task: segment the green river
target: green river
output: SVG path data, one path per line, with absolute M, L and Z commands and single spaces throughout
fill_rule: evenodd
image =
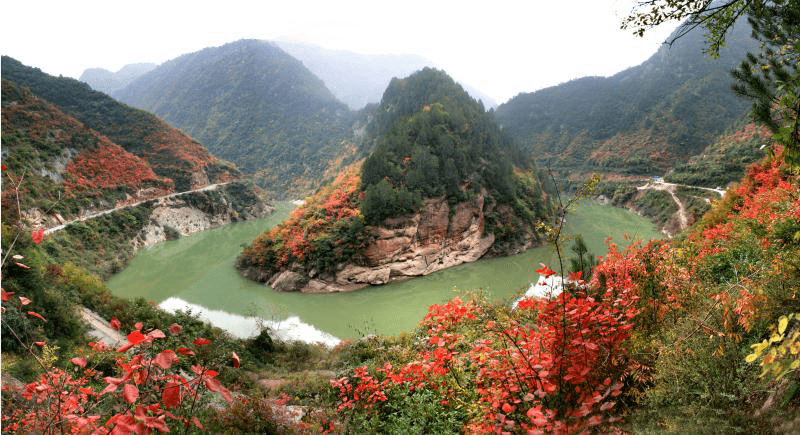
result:
M 275 213 L 268 218 L 229 225 L 162 243 L 138 253 L 127 268 L 109 280 L 108 285 L 114 294 L 130 298 L 143 297 L 158 303 L 166 310 L 187 309 L 236 336 L 245 337 L 257 334 L 260 326 L 269 326 L 279 338 L 336 344 L 337 338 L 351 338 L 371 334 L 393 334 L 413 329 L 424 316 L 429 305 L 444 302 L 464 291 L 483 291 L 493 299 L 509 299 L 522 293 L 539 278 L 535 271 L 542 262 L 556 270 L 557 263 L 554 248 L 547 246 L 532 249 L 515 256 L 481 260 L 410 280 L 345 293 L 325 294 L 308 294 L 277 292 L 240 276 L 232 265 L 243 245 L 250 242 L 258 234 L 285 219 L 294 206 L 289 202 L 277 204 Z M 660 234 L 649 221 L 627 210 L 586 202 L 567 215 L 566 234 L 582 234 L 591 252 L 597 256 L 606 253 L 605 239 L 610 236 L 617 244 L 626 245 L 637 239 L 661 238 Z

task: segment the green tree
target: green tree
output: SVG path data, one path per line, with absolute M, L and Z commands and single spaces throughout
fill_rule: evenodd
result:
M 588 281 L 591 277 L 592 272 L 597 263 L 597 262 L 593 254 L 589 253 L 588 248 L 581 235 L 578 235 L 570 249 L 577 256 L 569 258 L 570 266 L 570 272 L 573 273 L 581 272 L 581 279 Z

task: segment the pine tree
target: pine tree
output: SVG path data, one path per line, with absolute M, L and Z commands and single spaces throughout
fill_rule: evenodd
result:
M 732 70 L 732 75 L 737 81 L 733 87 L 734 91 L 753 100 L 752 116 L 755 120 L 764 124 L 773 132 L 773 139 L 785 146 L 784 157 L 789 163 L 800 164 L 800 1 L 796 0 L 779 1 L 757 4 L 752 7 L 748 19 L 753 29 L 753 37 L 763 42 L 761 52 L 756 54 L 749 53 L 738 69 Z

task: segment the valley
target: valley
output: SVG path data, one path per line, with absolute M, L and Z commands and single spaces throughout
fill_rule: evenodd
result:
M 144 297 L 172 310 L 190 306 L 195 313 L 202 309 L 201 317 L 239 337 L 250 337 L 258 332 L 256 325 L 259 318 L 278 336 L 311 341 L 320 337 L 319 330 L 339 339 L 357 338 L 365 334 L 394 335 L 412 330 L 424 315 L 427 306 L 444 302 L 463 292 L 482 291 L 490 300 L 506 301 L 526 290 L 538 277 L 534 271 L 539 263 L 554 264 L 555 251 L 549 246 L 534 248 L 517 255 L 482 260 L 443 270 L 426 276 L 350 292 L 326 294 L 307 294 L 275 291 L 239 276 L 231 265 L 238 254 L 240 244 L 250 241 L 266 226 L 276 225 L 288 216 L 294 207 L 289 203 L 277 203 L 275 214 L 265 219 L 238 223 L 160 244 L 138 254 L 127 268 L 109 280 L 109 287 L 114 294 L 128 298 Z M 607 249 L 605 240 L 608 236 L 625 247 L 637 240 L 648 241 L 661 236 L 647 220 L 625 210 L 588 202 L 580 205 L 568 217 L 566 235 L 581 234 L 592 252 L 599 255 Z M 308 336 L 292 335 L 293 329 L 302 330 L 303 325 L 309 325 Z M 330 344 L 330 337 L 323 341 Z
M 639 36 L 668 21 L 684 22 L 645 62 L 606 76 L 579 77 L 496 101 L 431 64 L 430 59 L 469 60 L 475 68 L 495 68 L 498 82 L 514 73 L 535 77 L 574 58 L 595 63 L 583 49 L 595 42 L 555 33 L 522 47 L 508 36 L 538 29 L 539 10 L 492 33 L 493 7 L 465 34 L 448 26 L 474 13 L 461 5 L 430 24 L 421 13 L 398 33 L 383 16 L 379 28 L 334 26 L 338 37 L 354 30 L 364 42 L 400 35 L 425 47 L 424 54 L 365 54 L 306 43 L 253 39 L 264 32 L 233 31 L 249 39 L 186 45 L 159 61 L 85 70 L 78 81 L 2 55 L 2 424 L 4 433 L 432 433 L 643 433 L 797 434 L 800 425 L 800 1 L 645 1 L 635 5 L 621 27 Z M 529 61 L 519 72 L 508 67 L 517 56 Z M 273 16 L 238 10 L 264 24 Z M 188 13 L 174 27 L 195 21 Z

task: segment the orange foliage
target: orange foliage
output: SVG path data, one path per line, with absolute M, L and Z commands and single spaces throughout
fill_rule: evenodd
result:
M 118 186 L 129 186 L 133 188 L 141 187 L 145 182 L 157 182 L 166 183 L 166 179 L 158 177 L 144 160 L 130 153 L 103 137 L 98 148 L 85 150 L 68 163 L 65 171 L 73 176 L 65 181 L 65 185 L 67 192 L 77 190 L 83 187 L 92 188 L 114 188 Z

